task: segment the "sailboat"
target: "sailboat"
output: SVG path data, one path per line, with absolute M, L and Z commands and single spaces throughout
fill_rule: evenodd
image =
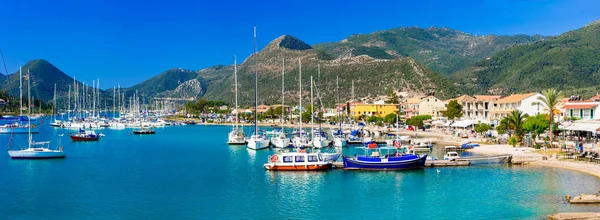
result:
M 281 128 L 282 129 L 277 132 L 275 132 L 273 137 L 271 141 L 274 146 L 278 148 L 283 148 L 287 147 L 291 145 L 291 140 L 287 136 L 284 130 L 284 124 L 285 118 L 284 120 L 285 112 L 285 105 L 284 98 L 285 100 L 284 87 L 285 64 L 285 60 L 283 60 L 282 67 L 282 103 L 281 124 Z
M 63 147 L 61 145 L 60 149 L 56 150 L 49 149 L 50 141 L 42 142 L 33 142 L 32 137 L 31 127 L 29 127 L 28 138 L 28 148 L 19 150 L 7 150 L 7 152 L 12 159 L 44 159 L 59 158 L 63 158 L 66 156 L 63 151 Z M 31 100 L 30 94 L 29 77 L 29 73 L 27 77 L 28 89 L 28 99 Z M 31 115 L 31 108 L 28 108 L 29 115 Z M 28 117 L 29 124 L 31 124 L 31 117 Z
M 327 134 L 322 130 L 321 125 L 320 118 L 319 121 L 319 127 L 318 129 L 314 129 L 314 114 L 315 112 L 313 108 L 311 114 L 311 122 L 313 129 L 312 133 L 313 137 L 312 139 L 312 143 L 315 148 L 321 148 L 329 146 L 330 142 L 327 137 Z M 312 79 L 312 75 L 311 77 L 311 105 L 314 109 L 313 99 L 313 88 L 314 82 Z M 318 71 L 319 77 L 320 79 L 320 66 L 318 66 Z M 319 94 L 319 86 L 318 88 L 317 86 L 317 94 Z M 318 110 L 319 113 L 320 109 L 321 108 L 317 108 Z M 319 98 L 319 95 L 317 95 L 317 98 Z
M 239 129 L 238 105 L 237 74 L 237 62 L 235 57 L 234 60 L 234 68 L 235 100 L 235 105 L 234 109 L 235 113 L 235 125 L 232 129 L 228 136 L 228 141 L 227 143 L 231 145 L 242 145 L 246 144 L 246 136 L 242 129 Z
M 63 125 L 62 121 L 56 119 L 56 113 L 55 115 L 56 109 L 56 87 L 57 85 L 55 83 L 54 88 L 54 92 L 52 116 L 53 118 L 52 123 L 51 121 L 50 126 L 55 127 L 62 127 Z
M 139 114 L 139 118 L 140 128 L 139 130 L 135 130 L 134 129 L 133 134 L 139 135 L 150 134 L 155 134 L 155 131 L 151 129 L 144 127 L 142 123 L 142 118 L 140 110 L 139 102 L 138 100 L 139 96 L 135 95 L 136 103 L 137 104 L 135 109 Z M 137 95 L 137 90 L 136 93 Z
M 302 119 L 302 85 L 301 81 L 302 77 L 301 72 L 302 74 L 301 67 L 301 61 L 299 58 L 299 104 L 300 108 L 299 115 L 299 129 L 297 129 L 293 132 L 294 138 L 293 136 L 292 142 L 293 146 L 297 148 L 301 148 L 311 146 L 310 139 L 305 133 L 302 127 L 303 124 Z
M 20 87 L 19 86 L 20 94 L 20 110 L 19 116 L 15 117 L 4 117 L 0 115 L 0 134 L 22 134 L 35 133 L 39 133 L 39 130 L 36 125 L 32 125 L 30 120 L 31 114 L 26 117 L 23 116 L 22 111 L 22 106 L 23 102 L 22 97 L 22 78 L 21 74 L 22 72 L 20 67 L 19 73 L 19 77 Z
M 257 122 L 258 114 L 258 86 L 257 62 L 256 39 L 256 25 L 254 28 L 254 50 L 255 84 L 255 90 L 254 123 L 254 133 L 248 141 L 247 147 L 254 150 L 264 149 L 269 147 L 269 140 L 264 134 L 264 133 L 259 131 Z
M 343 121 L 340 114 L 339 104 L 340 104 L 339 82 L 339 77 L 336 77 L 336 87 L 338 98 L 338 103 L 337 112 L 338 118 L 339 130 L 333 133 L 334 140 L 332 144 L 336 147 L 346 147 L 347 143 L 347 139 L 344 133 L 343 132 L 342 127 Z

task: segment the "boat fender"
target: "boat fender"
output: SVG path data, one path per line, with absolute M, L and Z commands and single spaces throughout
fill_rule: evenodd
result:
M 278 158 L 278 155 L 274 155 L 270 157 L 270 161 L 274 163 L 277 162 Z
M 65 146 L 61 146 L 60 149 L 61 153 L 63 151 L 64 147 Z

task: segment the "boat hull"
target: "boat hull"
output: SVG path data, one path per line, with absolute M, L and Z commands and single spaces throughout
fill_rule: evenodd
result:
M 265 164 L 264 166 L 267 170 L 288 171 L 311 171 L 328 170 L 332 168 L 332 164 L 330 163 L 321 164 L 307 165 L 295 165 L 297 166 L 291 165 L 284 165 L 276 164 L 268 163 L 270 164 Z
M 346 147 L 348 142 L 347 141 L 347 140 L 340 138 L 335 138 L 334 141 L 334 146 L 337 147 Z
M 323 159 L 326 161 L 337 161 L 340 156 L 340 153 L 322 153 Z
M 73 140 L 71 141 L 98 141 L 100 137 L 99 136 L 95 137 L 83 137 L 75 136 L 71 136 L 69 137 Z
M 318 148 L 323 148 L 329 146 L 330 141 L 324 138 L 316 138 L 314 139 L 313 140 L 313 147 Z
M 28 134 L 29 132 L 29 128 L 23 127 L 12 128 L 8 127 L 2 127 L 4 128 L 0 128 L 0 134 Z M 31 133 L 39 133 L 39 129 L 37 128 L 31 128 Z
M 264 149 L 269 147 L 269 140 L 249 140 L 247 146 L 250 149 L 257 150 Z
M 61 151 L 40 152 L 26 151 L 14 150 L 10 150 L 8 151 L 7 151 L 9 155 L 12 159 L 49 159 L 64 158 L 67 156 Z
M 378 162 L 357 160 L 356 158 L 347 156 L 343 157 L 344 169 L 369 170 L 393 170 L 414 169 L 418 169 L 424 167 L 427 156 L 426 154 L 416 158 L 407 160 L 393 161 L 383 161 Z

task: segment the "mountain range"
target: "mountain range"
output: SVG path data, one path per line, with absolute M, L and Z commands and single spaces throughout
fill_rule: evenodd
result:
M 447 28 L 432 27 L 428 28 L 408 27 L 355 35 L 338 42 L 309 45 L 291 35 L 284 35 L 272 41 L 257 54 L 259 85 L 259 102 L 263 104 L 274 104 L 281 101 L 282 65 L 285 60 L 285 103 L 297 103 L 300 95 L 304 104 L 310 100 L 310 75 L 314 78 L 315 96 L 320 95 L 325 105 L 337 102 L 336 78 L 339 77 L 340 95 L 343 102 L 352 98 L 368 100 L 375 100 L 383 98 L 389 89 L 404 97 L 419 94 L 434 94 L 442 99 L 464 94 L 508 94 L 517 92 L 538 91 L 545 88 L 554 87 L 574 93 L 592 92 L 600 88 L 600 23 L 594 22 L 586 26 L 554 37 L 517 35 L 513 36 L 477 36 Z M 203 98 L 233 102 L 233 65 L 217 65 L 201 70 L 171 69 L 129 88 L 121 88 L 129 95 L 136 91 L 148 97 Z M 45 60 L 29 61 L 23 69 L 29 69 L 35 82 L 34 88 L 44 100 L 51 100 L 54 82 L 59 85 L 59 94 L 65 94 L 67 84 L 74 80 Z M 254 100 L 254 55 L 251 55 L 237 65 L 240 105 L 250 105 Z M 303 94 L 298 95 L 299 59 L 302 63 L 302 76 Z M 18 78 L 11 74 L 11 94 L 18 94 Z M 8 88 L 6 77 L 0 77 L 1 88 Z M 102 94 L 111 96 L 113 92 L 109 90 Z

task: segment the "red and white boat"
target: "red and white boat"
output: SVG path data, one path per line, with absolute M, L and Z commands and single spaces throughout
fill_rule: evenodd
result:
M 97 141 L 103 135 L 101 134 L 97 134 L 93 131 L 87 131 L 79 130 L 79 133 L 75 134 L 71 134 L 70 137 L 72 140 L 73 141 Z
M 332 163 L 326 160 L 321 153 L 315 152 L 308 153 L 303 150 L 298 151 L 300 152 L 289 152 L 285 153 L 275 154 L 269 157 L 269 163 L 264 164 L 264 167 L 268 170 L 297 171 L 308 171 L 327 170 L 332 168 Z

